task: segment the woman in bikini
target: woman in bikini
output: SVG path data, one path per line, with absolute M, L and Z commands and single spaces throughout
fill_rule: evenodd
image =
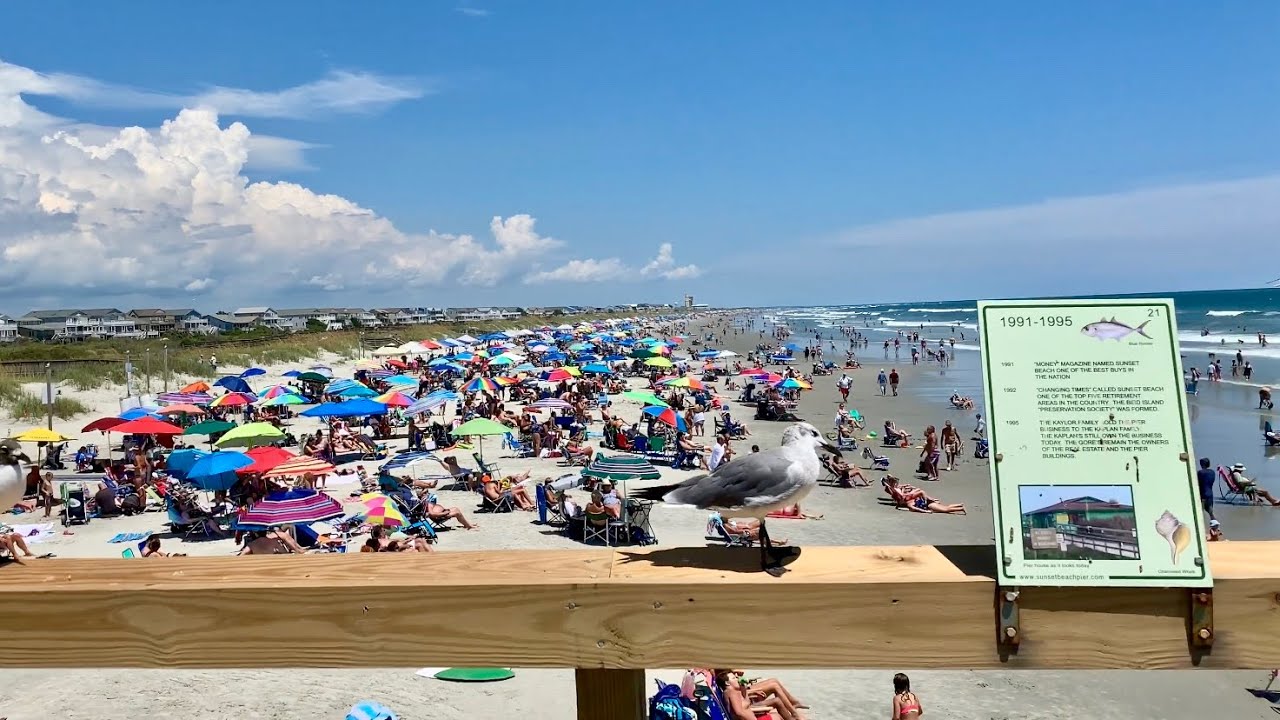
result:
M 893 677 L 894 691 L 891 720 L 913 720 L 923 714 L 922 706 L 918 697 L 910 689 L 910 681 L 908 676 L 902 673 L 898 673 Z
M 935 427 L 932 425 L 928 425 L 925 430 L 924 445 L 921 454 L 925 467 L 927 479 L 934 480 L 939 480 L 939 469 L 940 455 Z
M 941 434 L 942 447 L 946 455 L 947 464 L 946 471 L 953 471 L 955 462 L 960 455 L 961 449 L 961 443 L 960 438 L 956 430 L 952 425 L 951 421 L 947 420 L 944 424 Z

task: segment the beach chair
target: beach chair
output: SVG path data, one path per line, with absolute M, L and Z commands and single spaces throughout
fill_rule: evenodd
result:
M 1269 420 L 1264 423 L 1263 438 L 1267 446 L 1275 446 L 1280 445 L 1280 437 L 1274 432 L 1272 424 Z
M 506 492 L 500 492 L 499 497 L 497 501 L 493 501 L 481 493 L 481 504 L 477 510 L 478 512 L 491 513 L 495 513 L 512 512 L 515 508 L 513 499 L 510 493 Z
M 820 455 L 820 464 L 825 473 L 818 482 L 825 484 L 839 484 L 841 481 L 841 474 L 833 467 L 831 455 Z
M 596 401 L 597 407 L 605 407 L 608 405 L 609 401 L 607 394 L 604 392 L 600 392 L 597 397 Z
M 524 458 L 531 457 L 535 454 L 532 445 L 516 439 L 512 433 L 508 433 L 504 436 L 503 445 L 503 449 L 510 451 L 517 458 Z
M 676 453 L 668 449 L 666 437 L 661 435 L 655 435 L 648 438 L 649 449 L 645 456 L 651 460 L 670 463 L 674 460 Z
M 480 455 L 479 453 L 472 453 L 472 456 L 481 474 L 486 474 L 495 478 L 499 477 L 499 466 L 487 464 Z
M 547 520 L 548 524 L 559 525 L 563 524 L 567 521 L 564 514 L 563 495 L 551 489 L 550 485 L 544 483 L 538 485 L 538 491 L 543 494 L 544 502 L 547 509 Z
M 872 469 L 875 470 L 887 471 L 890 466 L 890 460 L 887 456 L 877 455 L 868 447 L 863 449 L 862 457 L 872 462 Z
M 615 545 L 619 536 L 626 538 L 627 524 L 621 520 L 612 518 L 608 513 L 593 513 L 587 512 L 585 516 L 583 526 L 583 543 L 589 543 L 594 539 L 599 539 L 607 546 Z
M 1261 502 L 1254 489 L 1242 489 L 1236 482 L 1230 471 L 1225 467 L 1220 465 L 1216 468 L 1220 482 L 1219 491 L 1222 502 L 1230 504 L 1251 504 Z
M 173 500 L 166 499 L 165 507 L 169 526 L 172 532 L 181 535 L 184 541 L 194 534 L 198 533 L 206 537 L 208 536 L 205 524 L 202 520 L 193 521 L 189 519 L 184 520 L 181 511 Z
M 121 551 L 121 557 L 127 559 L 131 559 L 139 557 L 132 548 L 126 548 Z
M 725 524 L 719 513 L 712 513 L 708 519 L 706 533 L 708 540 L 721 540 L 729 547 L 753 547 L 754 541 L 749 534 L 731 532 Z
M 647 437 L 637 435 L 632 442 L 635 453 L 648 455 L 649 450 L 649 440 Z

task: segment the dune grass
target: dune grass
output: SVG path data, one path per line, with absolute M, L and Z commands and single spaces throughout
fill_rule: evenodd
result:
M 40 398 L 24 391 L 20 382 L 15 379 L 0 377 L 0 404 L 14 419 L 37 420 L 46 418 L 46 407 Z M 90 411 L 89 406 L 73 397 L 61 395 L 55 397 L 53 408 L 54 416 L 59 419 L 67 419 Z

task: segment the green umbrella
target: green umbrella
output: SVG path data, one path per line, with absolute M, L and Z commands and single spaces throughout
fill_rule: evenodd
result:
M 450 432 L 454 437 L 482 436 L 479 446 L 478 455 L 483 459 L 483 436 L 504 435 L 512 432 L 512 428 L 487 418 L 478 417 L 464 423 Z
M 234 447 L 253 447 L 259 445 L 266 445 L 284 437 L 284 432 L 269 423 L 258 422 L 239 426 L 229 431 L 214 444 L 219 448 Z
M 596 478 L 622 481 L 643 479 L 648 480 L 661 478 L 659 472 L 644 456 L 626 455 L 605 456 L 601 455 L 596 457 L 582 473 L 583 476 Z
M 228 431 L 236 427 L 235 423 L 231 422 L 215 420 L 208 420 L 191 426 L 184 431 L 182 435 L 212 435 Z
M 632 390 L 621 393 L 621 398 L 640 402 L 646 405 L 650 405 L 664 407 L 669 407 L 669 404 L 652 392 Z
M 296 378 L 297 380 L 303 382 L 309 382 L 328 383 L 330 379 L 316 372 L 306 372 L 299 374 Z
M 642 348 L 636 348 L 630 353 L 629 357 L 633 358 L 642 359 L 651 358 L 660 356 L 660 353 Z

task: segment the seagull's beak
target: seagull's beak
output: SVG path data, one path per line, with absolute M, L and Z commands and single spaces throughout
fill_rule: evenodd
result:
M 838 457 L 842 457 L 841 451 L 834 445 L 829 442 L 823 441 L 821 445 L 824 449 Z
M 20 452 L 15 456 L 23 461 L 28 463 L 32 462 L 28 456 L 24 453 Z

